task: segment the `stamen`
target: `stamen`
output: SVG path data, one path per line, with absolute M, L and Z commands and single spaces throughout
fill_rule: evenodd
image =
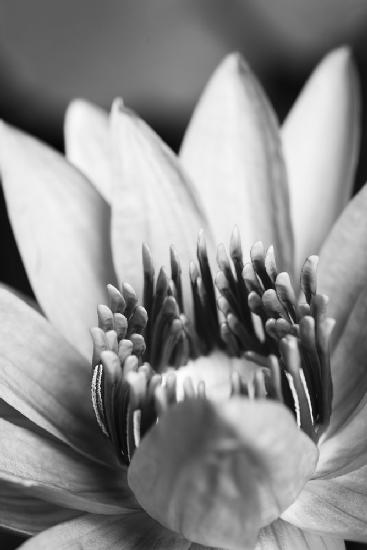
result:
M 217 249 L 218 271 L 213 282 L 203 231 L 199 233 L 197 245 L 197 264 L 192 262 L 189 269 L 194 308 L 194 324 L 183 313 L 182 268 L 175 248 L 170 248 L 171 279 L 162 267 L 156 281 L 152 255 L 144 243 L 142 250 L 144 278 L 144 307 L 139 304 L 135 291 L 129 284 L 123 283 L 121 291 L 112 285 L 106 286 L 110 304 L 97 306 L 98 327 L 91 329 L 93 343 L 92 402 L 97 422 L 105 436 L 110 439 L 119 460 L 125 464 L 129 463 L 142 438 L 164 413 L 180 399 L 207 399 L 205 380 L 200 380 L 195 387 L 192 377 L 187 377 L 178 389 L 175 369 L 187 364 L 189 360 L 217 349 L 225 349 L 227 355 L 244 359 L 244 370 L 235 370 L 230 375 L 231 394 L 250 399 L 274 399 L 286 405 L 294 415 L 300 428 L 314 440 L 318 439 L 328 426 L 331 412 L 332 388 L 329 345 L 333 322 L 327 315 L 327 297 L 317 294 L 316 274 L 317 256 L 309 256 L 301 272 L 301 286 L 307 302 L 299 304 L 288 273 L 278 273 L 273 246 L 266 250 L 261 242 L 255 243 L 250 251 L 251 263 L 244 264 L 239 230 L 235 226 L 230 241 L 230 258 L 222 244 Z M 215 286 L 219 294 L 216 298 Z

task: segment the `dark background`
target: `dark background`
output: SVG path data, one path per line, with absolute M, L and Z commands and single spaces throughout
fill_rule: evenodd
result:
M 68 1 L 60 3 L 43 0 L 33 0 L 29 3 L 15 0 L 0 4 L 0 117 L 42 139 L 58 149 L 63 151 L 63 114 L 70 99 L 82 96 L 108 108 L 114 96 L 123 96 L 126 103 L 137 110 L 176 151 L 194 104 L 204 84 L 219 61 L 228 51 L 239 50 L 248 60 L 264 86 L 281 121 L 287 112 L 313 67 L 328 50 L 343 43 L 351 44 L 360 73 L 363 104 L 367 105 L 367 7 L 364 1 L 340 2 L 333 0 L 312 1 L 278 0 L 236 0 L 159 0 L 152 2 L 112 0 L 105 6 L 97 0 Z M 15 244 L 1 194 L 0 199 L 0 236 L 1 281 L 31 295 L 31 290 Z M 361 155 L 356 178 L 356 190 L 365 182 L 367 170 L 366 114 L 363 110 Z M 15 548 L 23 538 L 0 531 L 0 549 L 5 550 Z M 367 548 L 356 543 L 347 543 L 350 549 Z

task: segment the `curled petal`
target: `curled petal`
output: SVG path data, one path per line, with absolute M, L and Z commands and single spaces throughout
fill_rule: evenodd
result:
M 260 85 L 242 58 L 237 54 L 231 54 L 223 61 L 209 82 L 198 104 L 185 135 L 180 155 L 184 165 L 192 177 L 206 210 L 215 234 L 216 242 L 227 242 L 235 224 L 239 227 L 247 248 L 260 239 L 268 245 L 274 244 L 277 252 L 277 262 L 282 270 L 293 270 L 293 242 L 286 173 L 282 155 L 278 125 L 273 111 Z
M 67 159 L 84 173 L 95 186 L 107 203 L 111 202 L 111 169 L 110 146 L 109 120 L 107 113 L 98 107 L 84 100 L 78 99 L 71 102 L 66 111 L 64 125 L 65 147 L 65 152 Z
M 313 480 L 308 483 L 294 503 L 285 512 L 282 517 L 301 528 L 356 541 L 367 542 L 367 465 L 358 470 L 330 480 Z
M 246 399 L 233 398 L 229 401 L 214 403 L 201 399 L 185 401 L 169 409 L 143 439 L 133 458 L 128 471 L 128 481 L 138 501 L 147 512 L 165 526 L 193 541 L 204 545 L 237 549 L 254 544 L 259 528 L 275 519 L 292 502 L 314 470 L 318 452 L 310 439 L 298 430 L 292 416 L 283 406 L 263 401 L 252 402 Z
M 20 491 L 24 488 L 25 497 L 29 496 L 50 502 L 62 507 L 97 513 L 110 514 L 118 513 L 126 508 L 135 508 L 136 504 L 118 471 L 104 467 L 89 460 L 58 441 L 15 425 L 0 418 L 0 437 L 1 443 L 0 466 L 0 481 L 9 482 L 15 485 Z
M 113 185 L 112 218 L 112 241 L 114 260 L 116 271 L 121 279 L 132 284 L 139 296 L 142 296 L 141 245 L 145 241 L 151 249 L 156 266 L 169 265 L 169 246 L 174 243 L 180 257 L 184 271 L 184 296 L 188 299 L 191 293 L 189 289 L 188 265 L 195 255 L 195 245 L 199 229 L 203 228 L 209 241 L 211 234 L 199 198 L 194 191 L 174 154 L 146 124 L 117 100 L 114 104 L 112 111 L 113 150 L 115 162 Z
M 260 531 L 259 540 L 254 550 L 345 550 L 345 545 L 343 540 L 334 536 L 327 536 L 305 531 L 298 528 L 285 521 L 279 519 Z
M 0 397 L 34 423 L 83 454 L 103 462 L 112 463 L 112 455 L 101 434 L 95 419 L 90 398 L 90 367 L 87 361 L 50 325 L 46 319 L 10 292 L 0 288 Z M 9 411 L 5 414 L 4 407 L 0 407 L 0 413 L 4 413 L 4 418 L 9 418 Z
M 66 548 L 70 550 L 147 550 L 147 548 L 155 548 L 161 550 L 188 550 L 190 543 L 163 528 L 143 512 L 135 512 L 116 516 L 85 515 L 75 520 L 58 525 L 29 540 L 21 546 L 21 550 L 48 550 L 52 548 Z
M 114 276 L 109 241 L 109 208 L 103 199 L 83 176 L 57 153 L 29 136 L 2 123 L 0 134 L 0 171 L 7 205 L 15 236 L 29 277 L 37 298 L 46 314 L 62 333 L 81 351 L 89 357 L 92 346 L 88 328 L 95 324 L 95 304 L 105 300 L 105 284 L 114 280 Z
M 0 526 L 4 528 L 23 533 L 33 535 L 57 524 L 75 518 L 80 515 L 80 511 L 64 508 L 52 503 L 34 497 L 28 494 L 30 491 L 15 484 L 2 481 L 0 483 Z
M 336 345 L 357 299 L 366 284 L 367 256 L 364 249 L 367 238 L 367 186 L 366 184 L 350 202 L 338 219 L 326 240 L 321 250 L 318 268 L 318 291 L 329 296 L 328 314 L 337 321 L 333 332 L 333 339 Z
M 302 266 L 305 258 L 312 254 L 317 254 L 330 229 L 349 199 L 353 188 L 356 164 L 358 159 L 360 131 L 360 103 L 358 78 L 350 52 L 346 47 L 338 49 L 326 56 L 313 73 L 287 117 L 282 128 L 282 139 L 289 180 L 290 201 L 295 240 L 296 274 Z

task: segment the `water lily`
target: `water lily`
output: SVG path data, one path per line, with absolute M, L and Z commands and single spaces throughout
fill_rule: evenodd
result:
M 351 190 L 358 147 L 358 87 L 350 54 L 344 48 L 329 55 L 314 72 L 279 133 L 273 112 L 253 74 L 237 55 L 226 59 L 211 79 L 198 105 L 177 158 L 139 118 L 116 100 L 110 117 L 87 103 L 75 102 L 66 118 L 66 149 L 70 162 L 34 139 L 4 124 L 0 139 L 0 166 L 4 190 L 15 234 L 35 294 L 48 319 L 8 289 L 1 288 L 0 420 L 1 525 L 37 536 L 24 543 L 24 548 L 127 548 L 197 549 L 205 547 L 242 548 L 344 548 L 343 538 L 367 541 L 366 512 L 367 477 L 365 432 L 367 379 L 363 369 L 367 339 L 363 330 L 367 299 L 365 280 L 367 257 L 361 249 L 367 232 L 365 188 L 344 208 Z M 217 298 L 214 292 L 212 273 L 214 242 L 227 241 L 235 224 L 230 243 L 231 265 L 223 245 L 218 248 Z M 291 281 L 301 266 L 302 304 Z M 187 273 L 199 227 L 205 230 L 198 235 L 197 260 Z M 172 264 L 170 277 L 163 268 L 154 281 L 153 258 L 156 266 Z M 95 304 L 99 303 L 99 327 L 92 329 L 93 351 L 89 328 L 95 325 Z M 321 247 L 317 282 L 315 255 Z M 143 276 L 140 266 L 143 241 Z

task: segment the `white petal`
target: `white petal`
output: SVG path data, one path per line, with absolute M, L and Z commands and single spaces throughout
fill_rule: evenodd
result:
M 359 468 L 366 463 L 367 457 L 367 440 L 366 436 L 367 414 L 367 396 L 366 394 L 355 411 L 338 431 L 329 436 L 327 431 L 325 437 L 319 444 L 320 453 L 319 460 L 317 467 L 317 477 L 335 477 Z
M 147 125 L 133 113 L 124 108 L 120 101 L 115 101 L 112 112 L 112 127 L 114 143 L 115 167 L 112 208 L 112 242 L 115 267 L 120 279 L 129 282 L 142 297 L 142 286 L 141 247 L 144 240 L 151 249 L 156 267 L 167 266 L 169 257 L 169 245 L 174 244 L 181 259 L 184 277 L 184 295 L 187 299 L 190 295 L 188 273 L 189 261 L 195 257 L 195 247 L 199 229 L 203 228 L 209 241 L 211 234 L 199 200 L 173 153 Z
M 190 543 L 159 525 L 142 511 L 117 516 L 85 515 L 75 520 L 61 524 L 42 533 L 22 545 L 21 550 L 49 550 L 53 548 L 63 548 L 69 550 L 146 550 L 150 549 L 163 550 L 188 550 Z
M 301 528 L 357 541 L 367 542 L 367 465 L 358 470 L 331 480 L 312 480 L 307 484 L 293 505 L 281 516 Z
M 254 550 L 343 550 L 345 547 L 344 540 L 333 536 L 324 536 L 302 530 L 280 519 L 260 531 L 259 540 Z
M 109 203 L 111 199 L 111 169 L 110 146 L 109 118 L 107 113 L 98 107 L 84 100 L 79 99 L 71 102 L 66 111 L 64 125 L 65 147 L 65 152 L 67 159 L 84 173 L 95 186 L 104 199 Z
M 259 528 L 273 521 L 293 501 L 313 472 L 317 456 L 317 450 L 313 442 L 298 429 L 290 412 L 282 405 L 263 400 L 253 401 L 241 397 L 215 403 L 200 399 L 186 400 L 173 407 L 161 416 L 158 423 L 145 435 L 134 455 L 128 471 L 128 481 L 139 503 L 151 516 L 174 531 L 181 533 L 190 540 L 209 546 L 236 549 L 255 542 Z
M 327 56 L 314 71 L 282 126 L 282 137 L 284 152 L 288 173 L 291 210 L 294 231 L 296 272 L 301 268 L 305 258 L 312 254 L 317 254 L 326 236 L 351 195 L 359 149 L 360 125 L 360 108 L 359 87 L 356 71 L 348 48 L 340 48 Z
M 17 426 L 0 418 L 0 439 L 1 443 L 0 464 L 0 482 L 10 482 L 20 489 L 24 488 L 24 496 L 30 496 L 51 502 L 63 507 L 95 513 L 110 514 L 115 514 L 137 506 L 126 484 L 125 480 L 118 469 L 111 469 L 95 463 L 77 453 L 59 441 L 51 438 L 46 434 L 32 432 L 25 428 Z
M 35 534 L 61 522 L 67 521 L 80 515 L 80 511 L 64 508 L 52 503 L 44 501 L 27 494 L 27 491 L 11 483 L 0 481 L 0 526 L 11 530 L 28 534 Z
M 5 196 L 15 236 L 32 285 L 38 300 L 46 314 L 62 333 L 81 351 L 89 357 L 92 348 L 89 327 L 95 325 L 96 317 L 95 309 L 97 304 L 105 300 L 105 284 L 114 279 L 109 240 L 109 210 L 107 204 L 84 177 L 58 154 L 31 137 L 3 124 L 0 133 L 0 169 Z
M 180 155 L 184 164 L 192 178 L 208 213 L 209 219 L 215 233 L 216 242 L 227 243 L 234 225 L 239 225 L 246 251 L 255 241 L 262 240 L 266 245 L 274 244 L 278 262 L 282 270 L 293 267 L 293 242 L 286 175 L 281 149 L 277 122 L 272 109 L 261 87 L 248 67 L 239 55 L 233 53 L 223 61 L 209 82 L 198 104 L 186 133 Z
M 113 464 L 113 455 L 109 446 L 105 445 L 105 441 L 98 427 L 93 411 L 90 394 L 91 375 L 90 370 L 90 363 L 75 350 L 54 328 L 46 319 L 11 293 L 4 289 L 0 289 L 0 397 L 35 424 L 80 452 L 96 460 Z M 14 412 L 0 402 L 0 416 L 13 421 Z

